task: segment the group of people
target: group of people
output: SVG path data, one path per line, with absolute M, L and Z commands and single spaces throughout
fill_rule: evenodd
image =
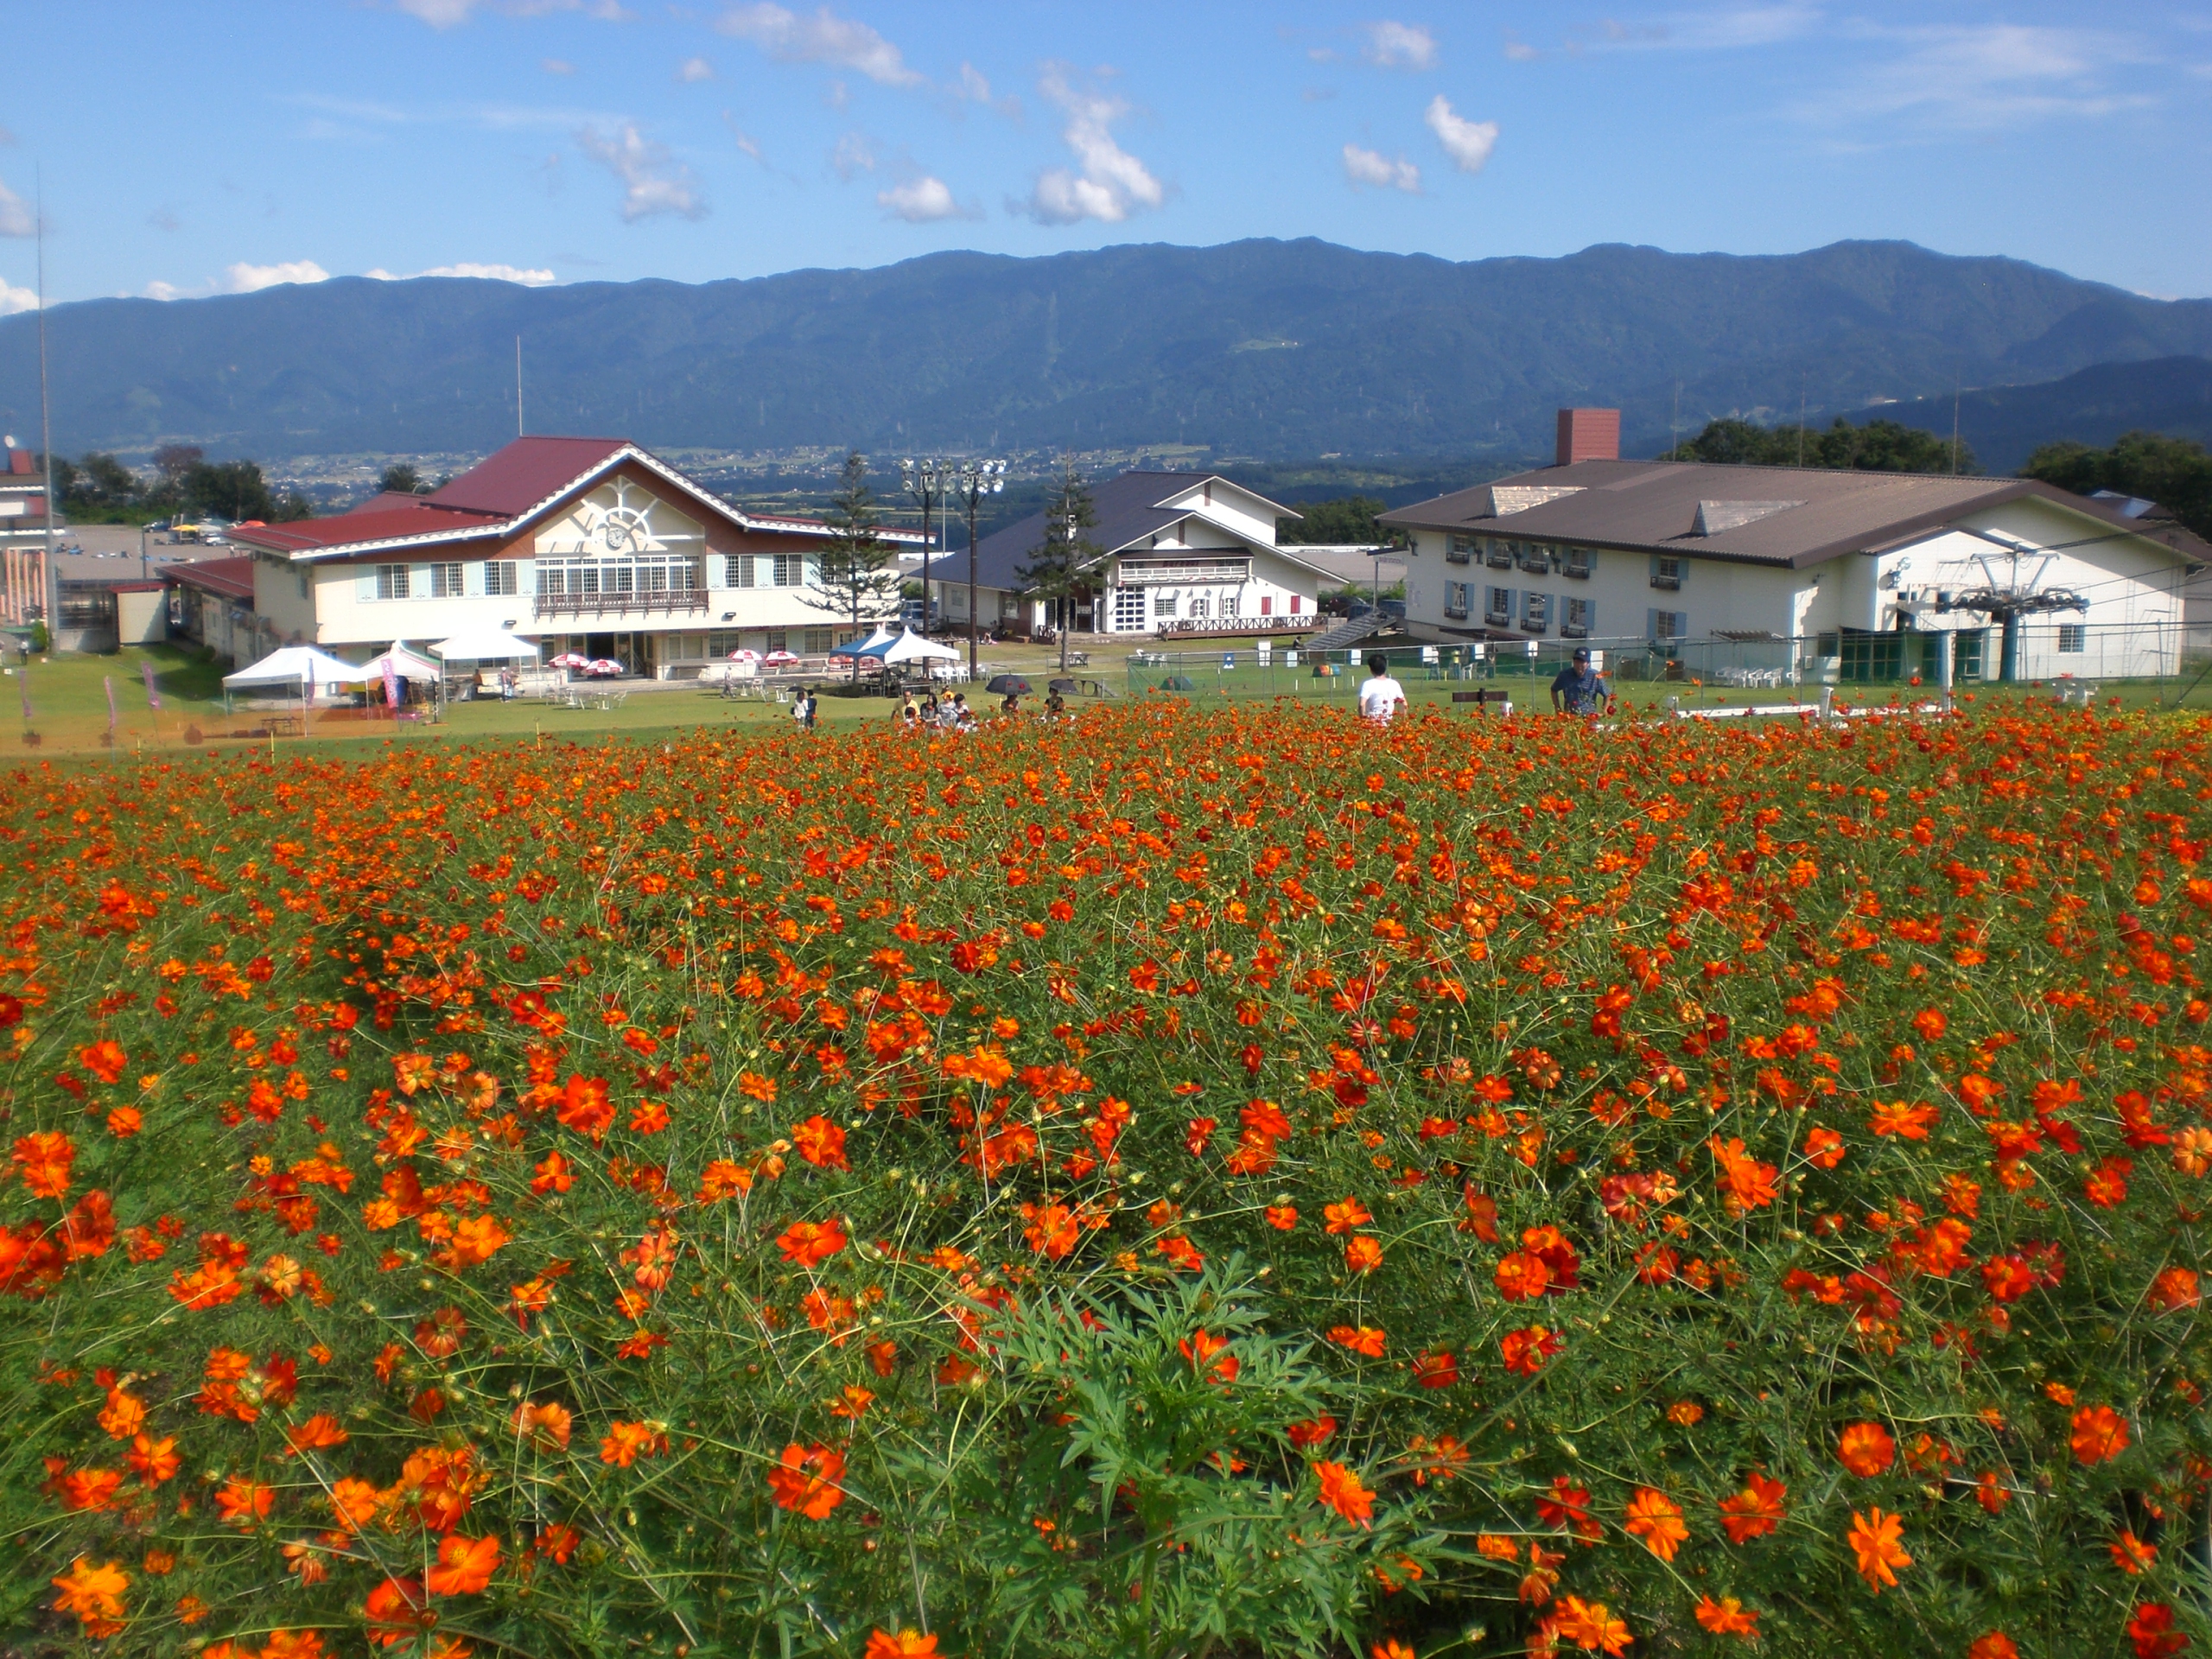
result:
M 1607 711 L 1613 696 L 1611 686 L 1592 667 L 1591 652 L 1580 646 L 1573 652 L 1570 664 L 1556 675 L 1549 686 L 1554 712 L 1580 717 L 1594 717 Z M 1385 726 L 1408 705 L 1402 683 L 1390 675 L 1388 657 L 1378 651 L 1366 659 L 1370 677 L 1360 686 L 1358 705 L 1362 718 Z

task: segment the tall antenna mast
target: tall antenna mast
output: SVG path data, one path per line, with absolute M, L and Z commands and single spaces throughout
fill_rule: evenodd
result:
M 1801 396 L 1800 417 L 1797 426 L 1797 466 L 1802 468 L 1804 464 L 1805 424 L 1807 394 L 1807 378 L 1801 374 Z
M 521 338 L 518 334 L 516 337 L 516 390 L 518 430 L 518 438 L 524 435 L 522 365 L 522 346 Z
M 1672 416 L 1670 420 L 1670 444 L 1669 459 L 1678 461 L 1681 458 L 1677 452 L 1680 447 L 1679 429 L 1681 383 L 1678 379 L 1675 386 Z
M 43 610 L 49 651 L 55 647 L 60 616 L 58 573 L 54 564 L 53 460 L 47 357 L 46 308 L 44 304 L 42 175 L 42 162 L 36 175 L 35 210 L 36 213 L 37 289 L 44 514 L 42 569 Z
M 1962 396 L 1962 370 L 1955 379 L 1954 428 L 1951 448 L 1951 473 L 1955 477 L 1960 472 L 1961 443 L 1960 407 Z

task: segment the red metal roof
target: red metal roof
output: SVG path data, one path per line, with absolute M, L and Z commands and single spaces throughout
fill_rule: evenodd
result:
M 251 601 L 254 592 L 251 557 L 233 557 L 169 564 L 165 570 L 165 582 L 199 588 L 227 597 Z
M 232 540 L 286 553 L 312 551 L 364 543 L 387 543 L 412 537 L 503 533 L 505 522 L 480 512 L 431 507 L 417 507 L 372 512 L 352 512 L 330 518 L 230 531 Z
M 626 439 L 536 436 L 518 438 L 424 499 L 433 506 L 499 514 L 508 518 L 521 514 L 587 474 L 630 444 Z
M 429 500 L 428 495 L 410 492 L 380 491 L 346 510 L 349 515 L 393 511 L 409 511 L 423 505 Z

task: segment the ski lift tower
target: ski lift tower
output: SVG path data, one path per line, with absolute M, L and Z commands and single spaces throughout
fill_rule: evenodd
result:
M 1949 608 L 1978 612 L 1997 620 L 2002 627 L 1999 679 L 2005 683 L 2018 681 L 2020 620 L 2024 616 L 2069 610 L 2087 614 L 2088 602 L 2071 589 L 2040 587 L 2041 581 L 2056 559 L 2056 554 L 1998 531 L 1976 530 L 1968 531 L 1999 550 L 1996 555 L 1977 552 L 1974 557 L 1983 575 L 1983 586 L 1949 594 Z

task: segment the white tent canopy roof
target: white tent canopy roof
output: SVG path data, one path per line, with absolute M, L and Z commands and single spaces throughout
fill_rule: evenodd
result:
M 359 676 L 365 680 L 381 680 L 385 663 L 389 658 L 397 677 L 411 680 L 435 680 L 440 677 L 442 671 L 437 664 L 407 647 L 404 641 L 396 641 L 391 648 L 362 665 Z
M 880 656 L 900 637 L 885 625 L 879 624 L 874 633 L 866 640 L 855 647 L 844 648 L 850 654 L 856 657 Z
M 501 630 L 485 629 L 461 634 L 428 647 L 430 652 L 448 663 L 458 660 L 483 660 L 525 657 L 536 659 L 539 648 L 532 642 Z
M 365 680 L 365 671 L 314 647 L 296 645 L 282 647 L 260 661 L 224 677 L 226 689 L 244 689 L 257 686 L 283 684 L 354 684 Z
M 939 645 L 907 630 L 882 652 L 883 660 L 888 664 L 913 660 L 957 660 L 961 654 L 953 648 Z

